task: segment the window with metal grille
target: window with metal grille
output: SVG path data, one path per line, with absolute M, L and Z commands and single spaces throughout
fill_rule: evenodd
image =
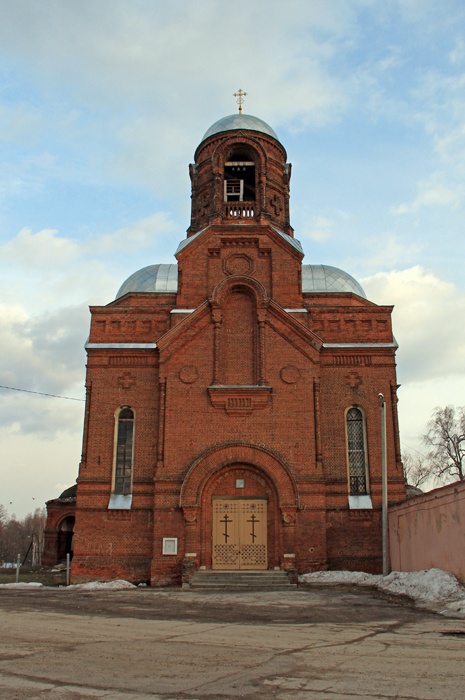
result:
M 117 437 L 115 466 L 114 489 L 114 493 L 126 495 L 131 493 L 133 461 L 134 412 L 128 408 L 124 408 L 118 415 Z
M 367 476 L 365 446 L 365 428 L 363 415 L 359 408 L 351 407 L 346 414 L 347 432 L 347 441 L 349 468 L 350 495 L 364 495 L 368 493 L 367 484 Z

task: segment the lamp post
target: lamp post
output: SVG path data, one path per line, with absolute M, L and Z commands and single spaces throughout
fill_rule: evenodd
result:
M 388 575 L 388 521 L 387 498 L 387 458 L 386 435 L 386 406 L 383 393 L 379 393 L 378 397 L 380 405 L 381 417 L 381 441 L 382 463 L 382 545 L 383 567 L 383 576 Z

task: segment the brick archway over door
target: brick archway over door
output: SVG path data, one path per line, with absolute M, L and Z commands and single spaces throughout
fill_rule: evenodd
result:
M 212 449 L 198 458 L 189 468 L 181 490 L 180 503 L 184 513 L 186 528 L 186 551 L 196 553 L 198 562 L 206 556 L 208 548 L 206 538 L 210 537 L 211 527 L 208 523 L 207 510 L 212 508 L 204 502 L 203 496 L 205 487 L 215 481 L 215 476 L 235 468 L 241 465 L 269 483 L 274 493 L 275 511 L 277 516 L 276 527 L 276 541 L 280 551 L 275 554 L 279 563 L 283 564 L 283 555 L 294 551 L 295 522 L 296 512 L 299 506 L 297 486 L 290 469 L 275 455 L 264 448 L 249 445 L 233 444 Z

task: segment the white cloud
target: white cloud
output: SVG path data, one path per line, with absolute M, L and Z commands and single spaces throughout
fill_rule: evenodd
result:
M 401 437 L 401 441 L 405 447 L 416 449 L 421 453 L 426 452 L 420 436 L 426 432 L 426 426 L 436 406 L 445 406 L 450 404 L 458 406 L 465 405 L 465 373 L 433 378 L 423 378 L 417 381 L 409 381 L 402 383 L 398 393 L 399 399 L 398 405 Z M 402 347 L 398 352 L 398 357 L 402 358 Z
M 454 65 L 458 65 L 465 62 L 465 42 L 462 36 L 455 37 L 455 44 L 453 49 L 449 53 L 449 58 L 450 62 Z
M 45 264 L 49 267 L 50 263 L 57 265 L 66 265 L 70 263 L 78 250 L 77 244 L 73 241 L 59 236 L 58 231 L 50 229 L 43 229 L 35 233 L 30 229 L 24 228 L 12 239 L 0 246 L 0 254 L 3 261 L 35 269 Z
M 75 482 L 77 475 L 82 443 L 82 411 L 80 403 L 73 406 L 76 413 L 75 422 L 81 424 L 80 428 L 74 432 L 54 433 L 52 439 L 46 435 L 29 434 L 19 436 L 9 428 L 0 428 L 0 439 L 2 447 L 2 458 L 0 462 L 0 482 L 2 486 L 2 501 L 10 515 L 16 514 L 19 518 L 34 510 L 37 506 L 42 507 L 47 500 L 58 497 L 63 489 L 58 485 L 65 483 L 69 487 Z M 66 402 L 52 399 L 48 400 L 37 397 L 36 401 L 54 401 L 62 408 Z M 23 405 L 24 410 L 28 410 L 27 403 Z M 57 406 L 56 413 L 60 412 Z
M 367 257 L 348 258 L 347 265 L 347 269 L 362 269 L 369 272 L 386 269 L 390 269 L 413 262 L 418 259 L 421 249 L 421 245 L 414 241 L 408 243 L 404 243 L 400 236 L 394 233 L 378 233 L 378 236 L 371 236 L 364 239 L 364 244 L 362 249 L 367 253 Z
M 147 249 L 153 248 L 158 240 L 170 241 L 172 251 L 181 235 L 173 237 L 174 224 L 166 213 L 160 212 L 114 231 L 83 242 L 62 236 L 55 230 L 45 229 L 35 232 L 26 228 L 0 247 L 0 353 L 2 360 L 0 371 L 0 385 L 45 393 L 83 398 L 85 355 L 83 347 L 89 331 L 90 316 L 86 299 L 95 304 L 110 302 L 125 277 L 153 260 L 147 260 Z M 76 431 L 75 409 L 66 403 L 59 411 L 56 402 L 3 391 L 0 395 L 0 425 L 14 427 L 18 432 L 54 436 L 57 432 Z M 115 258 L 120 252 L 123 262 L 118 266 Z M 125 274 L 117 271 L 124 266 Z M 136 265 L 130 267 L 132 259 Z
M 337 53 L 344 49 L 349 33 L 353 40 L 356 33 L 357 7 L 367 5 L 366 1 L 335 0 L 331 7 L 322 0 L 310 3 L 300 0 L 289 1 L 285 8 L 281 2 L 258 0 L 253 3 L 239 0 L 232 5 L 206 0 L 202 2 L 144 2 L 131 6 L 115 0 L 109 12 L 103 12 L 90 2 L 81 2 L 78 9 L 71 4 L 52 5 L 47 9 L 30 2 L 27 14 L 23 7 L 3 1 L 0 37 L 9 54 L 43 80 L 67 84 L 82 101 L 117 107 L 123 112 L 130 112 L 129 104 L 143 104 L 152 114 L 182 112 L 189 118 L 203 116 L 205 106 L 214 94 L 224 94 L 223 106 L 233 105 L 232 97 L 224 90 L 224 85 L 250 87 L 250 67 L 254 66 L 254 87 L 249 96 L 255 112 L 268 113 L 283 119 L 315 120 L 321 123 L 350 93 L 350 72 L 341 80 L 330 70 L 330 63 Z M 282 40 L 289 33 L 294 37 L 292 42 Z
M 331 238 L 333 232 L 334 222 L 330 219 L 324 216 L 317 216 L 315 219 L 307 230 L 304 229 L 299 235 L 302 239 L 309 239 L 316 242 L 324 242 Z
M 435 181 L 436 177 L 431 180 L 426 182 L 420 182 L 418 187 L 419 193 L 411 203 L 404 203 L 394 208 L 393 213 L 398 214 L 402 214 L 415 213 L 424 207 L 432 207 L 437 206 L 457 208 L 461 206 L 464 200 L 465 192 L 465 185 L 461 185 L 453 187 L 448 186 Z
M 364 288 L 371 300 L 381 304 L 394 304 L 393 321 L 393 332 L 399 344 L 397 355 L 399 390 L 399 416 L 402 446 L 422 451 L 421 436 L 435 406 L 448 404 L 465 405 L 465 326 L 462 321 L 465 316 L 465 292 L 420 266 L 415 266 L 409 269 L 376 274 L 363 280 Z
M 0 132 L 0 140 L 5 142 L 20 141 L 24 144 L 24 140 L 34 140 L 33 136 L 42 120 L 39 111 L 26 102 L 20 102 L 12 105 L 4 104 L 0 104 L 0 122 L 2 125 Z
M 449 164 L 454 164 L 459 173 L 463 175 L 463 171 L 464 165 L 463 161 L 465 154 L 465 120 L 455 125 L 452 125 L 446 130 L 441 131 L 441 133 L 436 135 L 435 144 L 436 149 L 442 160 Z M 465 98 L 461 104 L 461 109 L 465 109 Z
M 137 269 L 152 262 L 172 261 L 177 243 L 184 237 L 184 233 L 176 233 L 176 227 L 170 216 L 164 212 L 158 212 L 152 215 L 133 222 L 112 232 L 95 235 L 86 239 L 73 238 L 61 235 L 57 230 L 43 229 L 35 232 L 27 228 L 23 229 L 15 236 L 0 246 L 0 299 L 11 306 L 18 304 L 30 315 L 42 315 L 45 310 L 51 311 L 74 305 L 85 308 L 88 303 L 107 303 L 113 299 L 117 290 L 126 277 Z M 147 261 L 147 250 L 152 258 Z
M 101 235 L 94 237 L 92 241 L 88 242 L 84 249 L 93 255 L 99 255 L 120 252 L 131 253 L 153 247 L 157 241 L 164 237 L 166 241 L 176 231 L 176 227 L 170 215 L 164 212 L 158 212 L 150 216 L 134 222 L 111 233 Z
M 378 303 L 394 304 L 393 328 L 400 347 L 398 352 L 399 376 L 401 382 L 427 381 L 454 375 L 465 377 L 465 326 L 462 321 L 465 316 L 465 292 L 449 282 L 439 278 L 433 273 L 417 265 L 406 270 L 378 273 L 361 281 L 369 298 Z
M 38 317 L 29 317 L 24 309 L 0 305 L 0 353 L 2 357 L 2 367 L 0 371 L 0 385 L 50 394 L 67 395 L 83 398 L 84 368 L 85 358 L 83 347 L 87 334 L 89 316 L 86 307 L 64 308 L 52 313 L 45 313 Z M 54 413 L 55 402 L 48 402 L 46 410 L 42 410 L 45 402 L 39 396 L 32 398 L 23 394 L 2 390 L 0 397 L 0 422 L 4 427 L 16 425 L 20 432 L 43 432 L 53 437 L 56 431 L 69 429 L 69 411 L 66 407 Z M 26 401 L 29 410 L 23 410 Z M 73 416 L 75 409 L 70 409 Z

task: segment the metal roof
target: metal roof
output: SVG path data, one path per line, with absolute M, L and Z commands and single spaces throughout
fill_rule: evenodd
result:
M 322 292 L 338 293 L 345 292 L 351 292 L 363 298 L 367 298 L 363 289 L 359 283 L 348 273 L 338 268 L 327 265 L 302 265 L 302 291 L 315 293 Z
M 254 116 L 245 114 L 234 114 L 222 118 L 216 122 L 207 130 L 202 138 L 201 143 L 211 136 L 218 133 L 234 130 L 248 130 L 257 131 L 268 135 L 279 141 L 278 137 L 272 128 L 264 121 Z
M 327 265 L 302 265 L 302 291 L 310 293 L 353 293 L 365 299 L 366 295 L 360 284 L 348 273 L 338 268 Z M 115 298 L 119 298 L 130 292 L 147 293 L 176 293 L 178 288 L 178 270 L 176 264 L 158 264 L 145 267 L 135 272 L 122 284 Z M 295 247 L 301 250 L 300 245 L 296 240 L 286 236 Z
M 132 274 L 121 286 L 117 293 L 115 300 L 130 292 L 140 292 L 177 293 L 177 285 L 178 275 L 177 264 L 157 264 L 155 265 L 150 265 L 139 270 Z

